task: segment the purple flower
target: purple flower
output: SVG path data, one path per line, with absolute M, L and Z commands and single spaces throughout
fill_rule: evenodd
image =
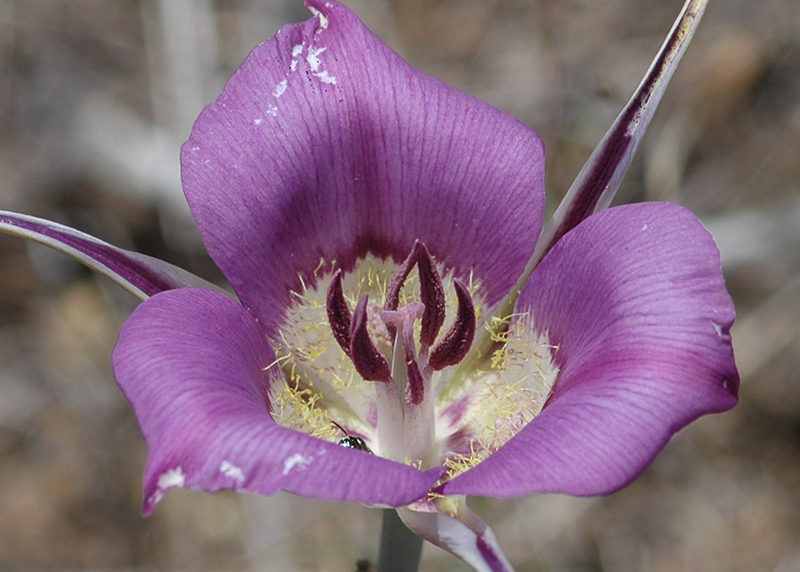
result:
M 627 485 L 654 459 L 674 433 L 701 415 L 733 408 L 739 384 L 728 331 L 735 317 L 712 238 L 693 215 L 674 204 L 650 203 L 599 210 L 611 201 L 606 192 L 621 175 L 647 121 L 629 116 L 600 148 L 593 165 L 610 165 L 618 170 L 588 170 L 536 250 L 544 209 L 544 149 L 537 135 L 519 121 L 410 67 L 342 5 L 322 0 L 307 0 L 315 18 L 286 27 L 252 52 L 215 102 L 203 111 L 181 153 L 184 191 L 207 248 L 236 291 L 240 303 L 159 264 L 57 226 L 10 214 L 0 217 L 0 225 L 93 261 L 145 299 L 123 327 L 112 360 L 117 381 L 134 409 L 150 451 L 144 481 L 144 514 L 149 514 L 170 488 L 231 489 L 267 494 L 283 490 L 311 497 L 396 507 L 410 528 L 453 552 L 478 569 L 510 569 L 489 529 L 465 508 L 464 495 L 507 497 L 531 493 L 607 494 Z M 664 90 L 659 76 L 641 89 Z

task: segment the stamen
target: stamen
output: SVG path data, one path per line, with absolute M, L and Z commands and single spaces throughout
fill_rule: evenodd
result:
M 327 314 L 330 326 L 335 339 L 346 355 L 351 356 L 351 313 L 344 296 L 342 285 L 342 270 L 338 269 L 334 274 L 327 293 L 326 306 Z
M 458 363 L 466 356 L 472 344 L 476 329 L 476 317 L 473 303 L 466 286 L 459 279 L 454 279 L 454 287 L 456 291 L 458 302 L 458 311 L 454 322 L 448 331 L 432 350 L 429 359 L 429 365 L 434 370 L 439 370 Z
M 387 287 L 384 310 L 398 310 L 400 292 L 408 276 L 417 262 L 418 256 L 418 250 L 422 243 L 417 240 L 412 248 L 412 251 L 392 276 Z M 390 331 L 394 338 L 394 332 Z
M 417 241 L 415 250 L 418 254 L 417 260 L 420 284 L 420 298 L 426 308 L 422 317 L 420 339 L 421 345 L 428 347 L 432 346 L 445 320 L 445 310 L 446 302 L 443 284 L 429 252 L 423 243 Z
M 366 381 L 377 381 L 388 382 L 391 378 L 391 373 L 388 361 L 375 346 L 370 338 L 368 330 L 367 310 L 368 294 L 364 294 L 357 303 L 352 320 L 350 335 L 350 356 L 357 371 Z

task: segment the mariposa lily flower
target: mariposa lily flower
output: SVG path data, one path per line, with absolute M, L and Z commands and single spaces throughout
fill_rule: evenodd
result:
M 180 270 L 46 221 L 9 213 L 0 214 L 0 228 L 60 248 L 111 277 L 144 300 L 124 325 L 112 358 L 116 380 L 133 407 L 150 451 L 144 479 L 144 513 L 149 515 L 170 488 L 233 489 L 269 495 L 281 490 L 312 497 L 396 508 L 409 528 L 481 570 L 511 570 L 490 529 L 465 506 L 466 495 L 509 497 L 531 493 L 606 494 L 623 487 L 640 474 L 678 430 L 703 414 L 725 411 L 736 404 L 738 383 L 729 334 L 734 315 L 712 238 L 691 212 L 662 202 L 607 208 L 705 3 L 689 0 L 642 86 L 599 147 L 544 233 L 544 149 L 537 135 L 519 121 L 412 68 L 367 29 L 346 7 L 329 0 L 306 0 L 315 17 L 286 27 L 252 52 L 216 101 L 203 111 L 181 153 L 185 195 L 209 252 L 230 282 L 239 301 Z

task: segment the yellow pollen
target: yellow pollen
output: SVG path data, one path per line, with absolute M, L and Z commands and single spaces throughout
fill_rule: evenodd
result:
M 481 443 L 474 439 L 470 439 L 470 453 L 466 455 L 459 453 L 455 453 L 446 459 L 444 463 L 447 468 L 446 472 L 440 480 L 442 482 L 449 480 L 462 473 L 474 467 L 487 458 L 491 452 Z M 475 446 L 477 442 L 479 449 L 477 451 Z
M 403 463 L 407 465 L 412 466 L 416 468 L 421 471 L 422 471 L 422 466 L 423 464 L 421 459 L 418 459 L 413 461 L 409 458 L 408 457 L 404 457 L 403 459 Z
M 272 417 L 280 425 L 304 432 L 316 437 L 330 441 L 335 441 L 338 431 L 331 422 L 327 411 L 317 406 L 321 396 L 308 389 L 297 390 L 285 384 L 281 384 L 277 390 L 271 395 Z
M 548 343 L 546 333 L 538 334 L 528 312 L 490 318 L 485 325 L 491 340 L 496 347 L 484 369 L 473 372 L 468 379 L 464 391 L 471 392 L 469 411 L 463 424 L 474 437 L 470 441 L 470 453 L 451 452 L 445 463 L 448 470 L 443 478 L 447 480 L 473 467 L 495 452 L 526 426 L 541 410 L 550 394 L 558 372 L 558 368 L 551 357 L 558 348 Z M 450 400 L 456 399 L 458 395 L 451 395 Z

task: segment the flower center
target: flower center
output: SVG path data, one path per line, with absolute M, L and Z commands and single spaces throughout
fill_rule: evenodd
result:
M 390 456 L 398 460 L 405 458 L 421 460 L 434 441 L 434 415 L 431 378 L 433 372 L 458 363 L 467 355 L 475 335 L 476 325 L 475 309 L 466 285 L 456 278 L 453 282 L 459 303 L 456 317 L 447 333 L 436 343 L 437 336 L 445 320 L 446 297 L 441 278 L 425 245 L 417 240 L 409 255 L 394 274 L 388 284 L 385 303 L 380 318 L 387 328 L 392 345 L 392 364 L 371 340 L 367 308 L 370 295 L 362 294 L 352 314 L 343 293 L 341 269 L 335 273 L 327 293 L 326 307 L 332 335 L 364 380 L 386 385 L 375 389 L 378 396 L 378 433 Z M 419 271 L 420 300 L 400 306 L 400 292 L 414 267 Z M 421 321 L 419 332 L 419 353 L 414 342 L 414 325 L 417 320 Z
M 505 443 L 539 412 L 550 392 L 557 373 L 546 335 L 537 334 L 531 315 L 495 317 L 486 309 L 479 281 L 461 281 L 434 261 L 423 244 L 418 242 L 401 265 L 369 256 L 356 262 L 353 270 L 328 270 L 337 263 L 321 261 L 313 277 L 314 285 L 292 293 L 295 300 L 273 344 L 278 359 L 269 367 L 281 367 L 286 383 L 276 383 L 270 390 L 270 413 L 277 423 L 356 450 L 357 454 L 372 453 L 425 469 L 446 464 L 448 478 L 477 464 Z M 472 347 L 479 332 L 486 339 Z

